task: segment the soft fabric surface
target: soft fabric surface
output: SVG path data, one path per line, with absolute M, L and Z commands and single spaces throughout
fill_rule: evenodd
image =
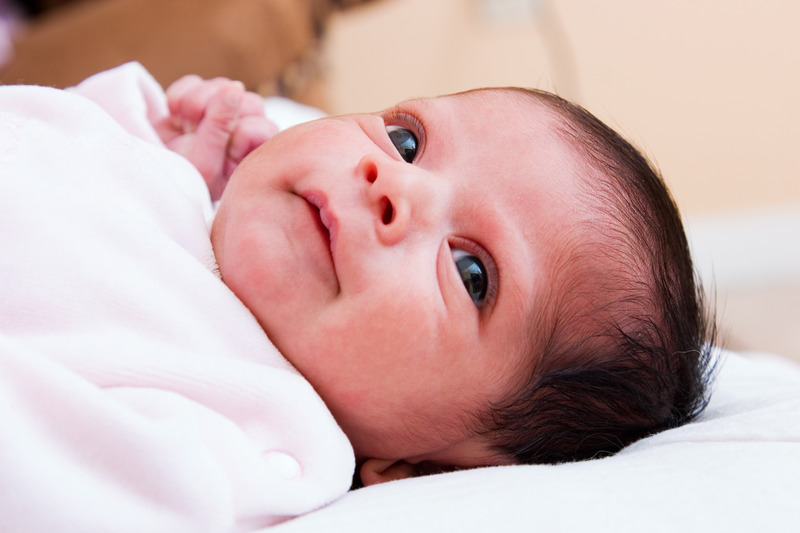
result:
M 758 531 L 789 531 L 797 528 L 800 469 L 800 366 L 769 356 L 728 354 L 724 357 L 715 393 L 706 413 L 697 422 L 641 440 L 611 458 L 553 466 L 517 466 L 480 469 L 389 483 L 355 491 L 326 508 L 278 526 L 275 533 L 326 532 L 482 532 L 591 531 L 595 532 Z
M 349 489 L 354 464 L 352 448 L 317 394 L 274 348 L 248 310 L 217 277 L 208 232 L 212 209 L 202 178 L 187 161 L 163 147 L 146 120 L 167 112 L 162 89 L 136 64 L 91 79 L 76 92 L 98 98 L 106 110 L 78 94 L 37 87 L 0 87 L 0 438 L 0 528 L 4 531 L 107 531 L 160 532 L 240 531 L 266 526 L 319 507 Z

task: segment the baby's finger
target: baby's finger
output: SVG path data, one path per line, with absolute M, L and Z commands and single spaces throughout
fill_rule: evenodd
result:
M 265 109 L 263 97 L 253 92 L 247 91 L 244 96 L 241 103 L 239 116 L 242 117 L 248 116 L 265 117 Z
M 171 115 L 180 119 L 185 133 L 194 131 L 198 125 L 203 119 L 212 100 L 218 92 L 232 82 L 226 78 L 216 78 L 209 80 L 199 79 L 199 83 L 191 83 L 190 79 L 185 86 L 178 88 L 183 90 L 171 103 L 168 94 L 168 103 Z
M 203 79 L 197 75 L 193 74 L 185 75 L 172 83 L 166 90 L 168 100 L 172 101 L 181 98 L 186 91 L 195 86 L 203 83 Z
M 165 91 L 169 111 L 171 116 L 179 116 L 181 104 L 187 93 L 195 87 L 203 83 L 203 79 L 196 75 L 192 74 L 183 76 L 171 84 Z
M 196 130 L 194 143 L 198 152 L 214 154 L 220 166 L 226 155 L 228 146 L 237 123 L 239 109 L 244 92 L 244 86 L 239 82 L 226 81 L 225 87 L 216 92 L 210 99 L 204 115 Z
M 237 123 L 238 110 L 244 90 L 242 83 L 228 81 L 226 86 L 211 97 L 205 115 L 192 136 L 192 141 L 184 154 L 200 172 L 205 180 L 213 199 L 218 199 L 227 182 L 227 152 L 232 133 Z
M 228 155 L 227 159 L 236 166 L 251 152 L 278 133 L 278 127 L 271 121 L 262 116 L 251 116 L 239 117 L 237 125 L 231 137 L 228 147 Z

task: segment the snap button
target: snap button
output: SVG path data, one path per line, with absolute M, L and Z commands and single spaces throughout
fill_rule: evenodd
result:
M 287 453 L 279 451 L 267 451 L 263 453 L 263 457 L 269 469 L 285 480 L 295 479 L 301 475 L 301 467 L 299 463 L 294 457 Z

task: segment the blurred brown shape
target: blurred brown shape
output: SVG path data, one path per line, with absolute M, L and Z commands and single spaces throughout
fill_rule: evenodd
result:
M 14 55 L 0 72 L 0 84 L 24 83 L 61 87 L 74 85 L 92 74 L 132 60 L 141 62 L 164 87 L 184 74 L 193 73 L 207 78 L 221 76 L 241 80 L 250 89 L 266 94 L 282 94 L 312 105 L 323 107 L 319 88 L 321 75 L 317 62 L 318 45 L 330 14 L 335 9 L 366 3 L 364 0 L 86 0 L 79 2 L 52 0 L 39 4 L 41 14 L 35 17 L 15 42 Z

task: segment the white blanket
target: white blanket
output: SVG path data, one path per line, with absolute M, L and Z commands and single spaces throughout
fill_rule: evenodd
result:
M 327 533 L 488 532 L 597 532 L 601 533 L 682 532 L 762 532 L 797 531 L 800 490 L 800 366 L 771 356 L 728 353 L 720 372 L 718 386 L 708 409 L 697 422 L 641 440 L 614 456 L 598 460 L 552 466 L 518 466 L 487 468 L 387 483 L 354 491 L 330 506 L 278 526 L 273 533 L 302 533 L 323 531 Z
M 166 112 L 162 90 L 139 66 L 130 65 L 90 81 L 77 92 L 99 99 L 106 110 L 78 94 L 37 87 L 0 87 L 0 529 L 6 532 L 99 531 L 165 532 L 238 531 L 266 526 L 312 510 L 340 496 L 348 489 L 354 467 L 353 450 L 318 395 L 274 348 L 249 312 L 216 276 L 208 234 L 211 206 L 201 177 L 188 162 L 161 146 L 147 119 Z

